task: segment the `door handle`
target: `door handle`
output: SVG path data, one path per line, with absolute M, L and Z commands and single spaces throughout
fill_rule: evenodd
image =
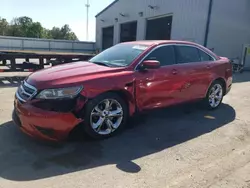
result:
M 212 67 L 209 65 L 207 65 L 206 68 L 209 69 Z
M 173 69 L 172 72 L 173 75 L 176 75 L 177 74 L 177 70 L 175 69 Z

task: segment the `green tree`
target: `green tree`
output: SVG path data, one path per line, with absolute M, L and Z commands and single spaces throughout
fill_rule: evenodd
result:
M 27 29 L 26 37 L 41 38 L 45 37 L 44 36 L 43 33 L 44 28 L 42 26 L 39 22 L 33 22 L 32 24 L 28 26 L 28 31 Z
M 0 35 L 6 35 L 8 31 L 8 27 L 9 25 L 6 19 L 0 17 Z
M 13 18 L 11 22 L 10 23 L 8 31 L 8 35 L 11 36 L 21 37 L 22 35 L 21 28 L 20 26 L 17 18 Z
M 0 17 L 0 35 L 6 35 L 20 37 L 42 38 L 55 39 L 74 40 L 78 40 L 77 37 L 74 32 L 72 32 L 69 26 L 70 25 L 65 24 L 64 26 L 60 28 L 58 27 L 54 27 L 50 30 L 42 27 L 41 23 L 39 22 L 34 22 L 31 18 L 24 16 L 23 17 L 13 18 L 10 24 L 5 20 L 7 19 L 1 19 Z
M 67 25 L 64 25 L 64 26 L 60 28 L 56 27 L 53 27 L 51 31 L 50 30 L 50 35 L 51 35 L 53 39 L 58 39 L 73 40 L 78 40 L 78 39 L 74 32 L 72 32 L 69 26 L 70 25 L 65 24 Z
M 42 38 L 50 39 L 54 39 L 53 38 L 51 34 L 51 30 L 43 28 Z
M 71 32 L 67 34 L 66 40 L 78 40 L 78 39 L 74 32 Z
M 21 17 L 17 18 L 17 24 L 20 28 L 21 34 L 23 37 L 30 37 L 28 36 L 31 31 L 30 30 L 33 23 L 33 20 L 31 18 L 24 16 L 25 17 Z
M 61 31 L 61 29 L 57 27 L 53 27 L 52 30 L 49 31 L 49 32 L 53 39 L 63 39 Z
M 66 24 L 62 27 L 61 27 L 60 31 L 63 38 L 67 38 L 66 37 L 68 34 L 69 33 L 71 32 L 71 28 L 70 30 L 69 25 Z

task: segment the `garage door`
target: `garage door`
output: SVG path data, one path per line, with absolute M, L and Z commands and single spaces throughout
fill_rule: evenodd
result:
M 147 21 L 146 38 L 146 40 L 169 40 L 171 39 L 171 35 L 172 21 L 173 16 L 162 16 L 160 17 L 149 19 Z
M 120 31 L 120 42 L 136 41 L 134 40 L 136 40 L 137 28 L 137 22 L 135 22 L 137 21 L 133 22 L 121 24 Z
M 114 30 L 114 26 L 110 26 L 112 27 L 103 28 L 102 31 L 102 49 L 104 50 L 112 46 L 113 46 Z

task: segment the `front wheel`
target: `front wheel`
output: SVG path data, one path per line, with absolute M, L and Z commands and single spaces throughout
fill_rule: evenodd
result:
M 218 108 L 221 104 L 223 99 L 224 94 L 223 91 L 223 86 L 221 82 L 219 81 L 215 81 L 210 87 L 208 90 L 206 97 L 204 100 L 204 103 L 205 107 L 211 110 Z
M 119 132 L 124 126 L 128 117 L 128 108 L 126 102 L 118 95 L 114 93 L 105 93 L 88 102 L 88 103 L 85 109 L 84 121 L 85 121 L 84 125 L 84 129 L 87 134 L 91 137 L 95 139 L 102 139 L 110 137 Z

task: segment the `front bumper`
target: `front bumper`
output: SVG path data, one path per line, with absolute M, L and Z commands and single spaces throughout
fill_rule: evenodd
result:
M 18 125 L 23 132 L 34 138 L 46 140 L 51 141 L 61 141 L 67 138 L 71 130 L 77 125 L 83 121 L 76 117 L 73 113 L 69 112 L 65 113 L 59 112 L 55 112 L 47 111 L 37 108 L 32 105 L 28 103 L 22 103 L 15 99 L 14 104 L 14 108 L 12 116 L 13 121 Z

